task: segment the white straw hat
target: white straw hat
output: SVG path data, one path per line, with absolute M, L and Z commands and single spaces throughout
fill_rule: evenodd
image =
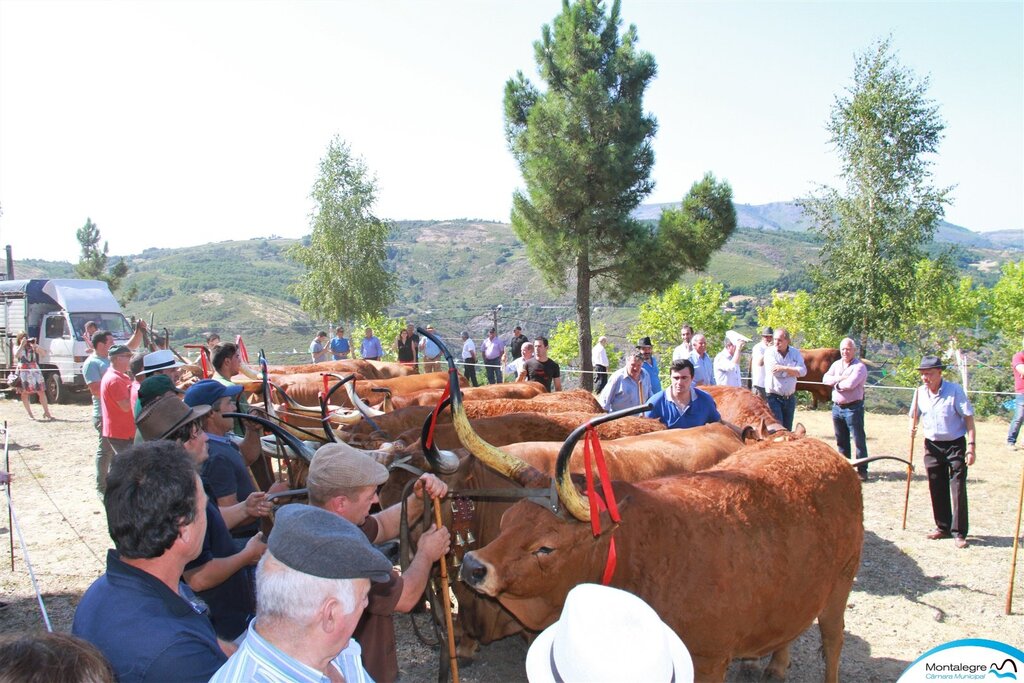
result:
M 751 341 L 749 338 L 733 330 L 728 330 L 725 335 L 728 340 L 735 345 L 741 341 L 747 343 Z
M 532 683 L 545 683 L 559 681 L 566 683 L 593 683 L 631 681 L 688 683 L 693 681 L 694 675 L 691 657 L 677 634 L 661 620 L 655 611 L 636 595 L 619 589 L 595 584 L 580 584 L 568 593 L 560 619 L 540 633 L 528 650 L 526 661 L 527 678 Z

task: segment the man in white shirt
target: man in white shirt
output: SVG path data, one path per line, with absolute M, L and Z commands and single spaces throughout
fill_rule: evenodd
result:
M 463 372 L 466 378 L 470 382 L 473 387 L 479 386 L 476 374 L 476 349 L 474 341 L 470 337 L 468 331 L 463 331 L 461 337 L 464 343 L 462 349 L 461 356 L 463 363 Z
M 691 341 L 694 335 L 694 331 L 691 325 L 684 323 L 681 327 L 681 333 L 682 343 L 673 349 L 672 361 L 683 359 L 689 359 L 692 349 Z
M 607 383 L 608 379 L 608 371 L 609 361 L 605 344 L 607 340 L 605 336 L 601 336 L 592 350 L 592 363 L 594 367 L 595 377 L 595 393 L 600 394 Z
M 728 386 L 741 387 L 741 382 L 739 362 L 745 338 L 737 336 L 735 343 L 728 332 L 724 342 L 724 348 L 714 359 L 715 384 L 722 386 Z
M 776 418 L 786 429 L 792 431 L 796 403 L 795 394 L 797 378 L 806 375 L 807 369 L 803 358 L 798 349 L 790 345 L 790 337 L 786 328 L 779 328 L 774 331 L 774 346 L 766 350 L 764 357 L 765 387 L 769 407 Z
M 506 365 L 504 369 L 505 374 L 509 374 L 515 376 L 518 381 L 526 381 L 525 376 L 525 363 L 533 358 L 535 351 L 533 342 L 527 341 L 521 345 L 520 350 L 521 355 Z
M 767 401 L 767 397 L 765 389 L 765 372 L 763 362 L 765 351 L 774 344 L 774 331 L 771 327 L 767 326 L 761 329 L 761 340 L 752 348 L 750 365 L 751 385 L 753 393 L 758 396 L 763 400 Z

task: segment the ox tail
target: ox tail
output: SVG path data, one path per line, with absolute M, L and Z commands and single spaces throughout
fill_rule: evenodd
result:
M 901 462 L 905 464 L 913 471 L 914 467 L 911 462 L 903 458 L 896 456 L 880 455 L 878 456 L 871 456 L 860 459 L 851 460 L 850 464 L 855 467 L 880 460 L 893 460 Z
M 449 386 L 451 394 L 451 406 L 454 428 L 461 443 L 476 457 L 487 466 L 525 487 L 537 481 L 549 482 L 549 477 L 519 458 L 512 456 L 485 441 L 473 430 L 465 411 L 458 373 L 454 358 L 445 344 L 431 332 L 417 327 L 418 332 L 432 341 L 440 348 L 446 359 L 449 370 Z

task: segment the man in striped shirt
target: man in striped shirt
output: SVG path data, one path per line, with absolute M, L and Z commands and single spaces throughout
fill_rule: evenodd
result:
M 392 566 L 351 522 L 319 508 L 295 504 L 285 506 L 277 513 L 267 550 L 257 569 L 257 617 L 250 625 L 244 642 L 211 679 L 210 683 L 265 681 L 291 681 L 301 683 L 361 683 L 372 680 L 362 666 L 359 645 L 351 636 L 366 605 L 371 581 L 384 581 L 390 578 Z

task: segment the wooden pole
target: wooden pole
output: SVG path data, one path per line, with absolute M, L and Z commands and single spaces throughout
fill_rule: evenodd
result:
M 1012 612 L 1012 605 L 1017 557 L 1021 527 L 1021 521 L 1022 507 L 1024 507 L 1024 466 L 1022 469 L 1021 484 L 1016 524 L 1013 541 L 1013 547 L 1010 576 L 1005 608 L 1005 614 L 1010 615 Z
M 915 389 L 911 407 L 912 423 L 908 460 L 904 507 L 902 519 L 902 530 L 906 530 L 906 523 L 908 510 L 910 489 L 913 471 L 913 456 L 918 420 L 917 404 L 918 390 L 916 387 Z
M 440 566 L 441 588 L 443 608 L 446 623 L 447 637 L 450 665 L 453 683 L 459 683 L 459 678 L 455 640 L 453 628 L 452 608 L 450 598 L 447 562 L 447 555 L 440 557 Z M 435 498 L 434 505 L 435 524 L 438 530 L 443 527 L 441 515 L 441 501 Z
M 8 532 L 10 544 L 10 556 L 11 572 L 15 570 L 14 562 L 13 523 L 11 507 L 11 491 L 10 476 L 9 453 L 9 443 L 8 424 L 6 419 L 3 424 L 5 470 L 8 476 L 8 480 L 6 483 L 6 490 L 8 502 Z

